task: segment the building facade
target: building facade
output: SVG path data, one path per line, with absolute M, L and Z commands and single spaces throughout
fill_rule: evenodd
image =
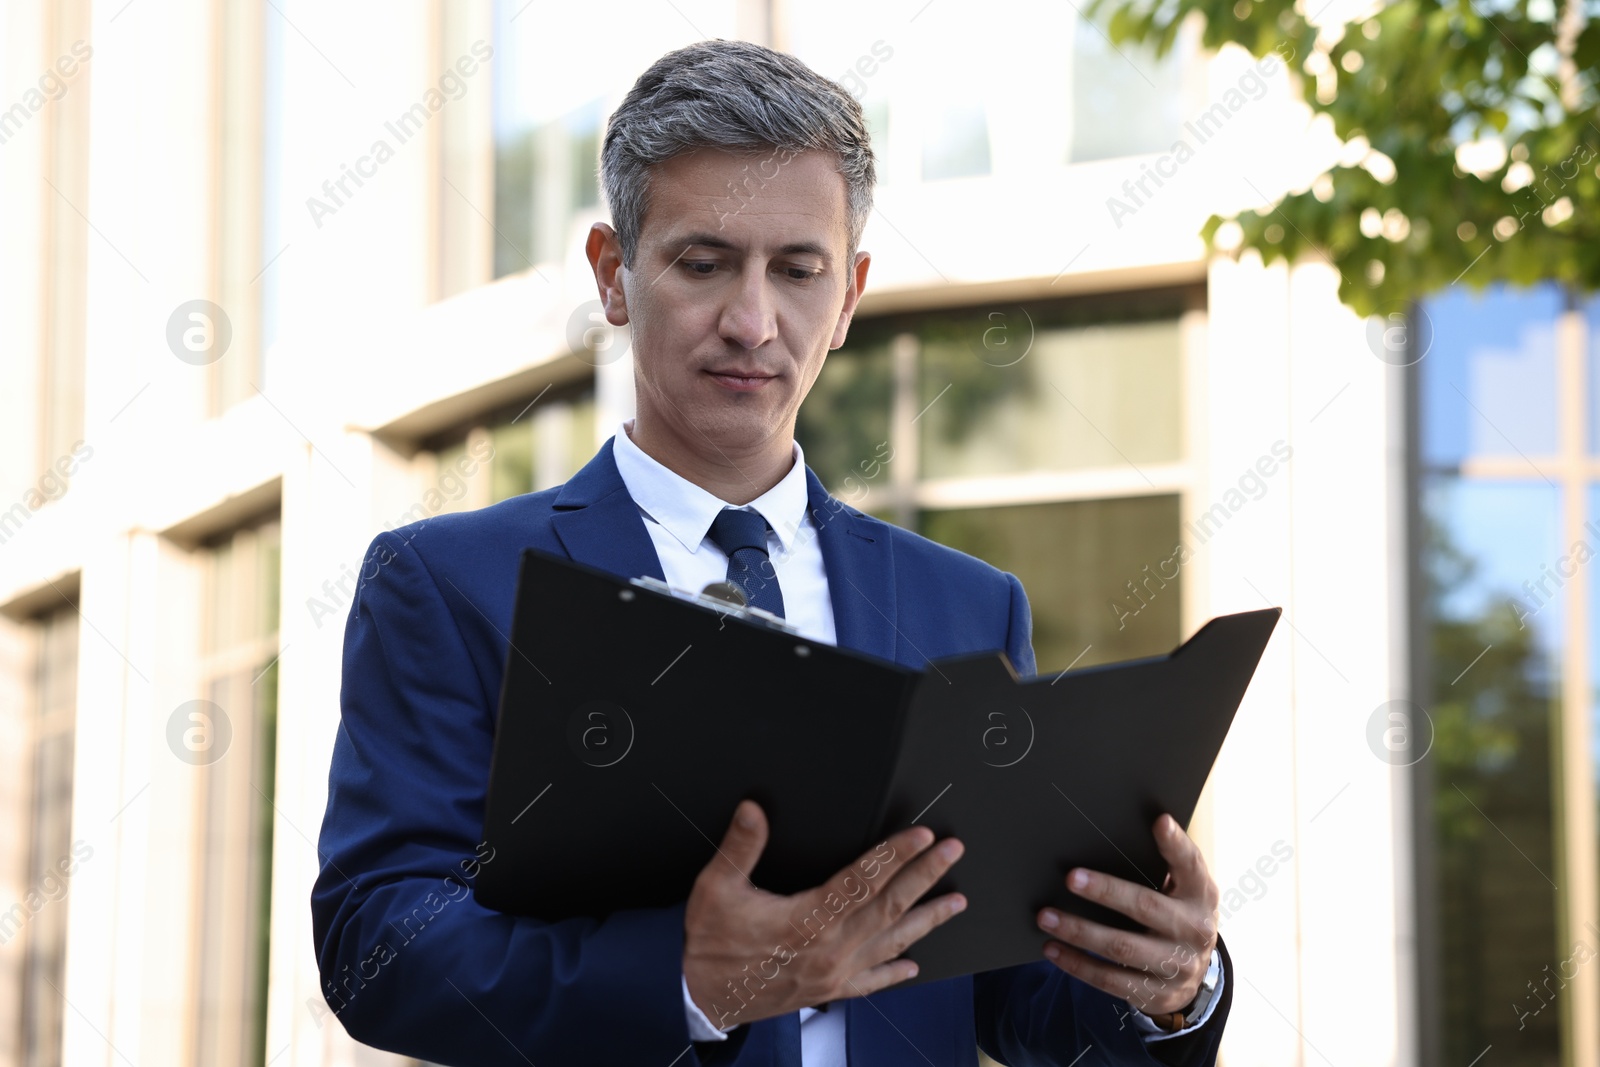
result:
M 1591 592 L 1584 564 L 1595 550 L 1597 312 L 1545 292 L 1445 295 L 1365 322 L 1338 304 L 1333 269 L 1206 257 L 1200 223 L 1308 185 L 1339 151 L 1295 103 L 1285 59 L 1201 54 L 1189 34 L 1165 57 L 1112 45 L 1067 5 L 731 0 L 557 8 L 537 0 L 409 0 L 382 6 L 275 0 L 60 0 L 9 5 L 0 19 L 0 172 L 9 231 L 0 255 L 0 716 L 13 740 L 0 755 L 0 1066 L 138 1063 L 303 1067 L 404 1062 L 352 1043 L 321 998 L 307 907 L 339 700 L 341 636 L 366 546 L 377 531 L 562 483 L 633 411 L 629 337 L 601 317 L 582 237 L 605 214 L 594 172 L 606 115 L 661 53 L 706 37 L 741 37 L 788 49 L 860 99 L 873 130 L 881 183 L 863 244 L 874 262 L 848 345 L 829 356 L 796 433 L 834 496 L 1017 573 L 1030 593 L 1040 673 L 1166 652 L 1214 615 L 1277 604 L 1285 609 L 1192 825 L 1217 881 L 1238 983 L 1223 1055 L 1227 1064 L 1464 1065 L 1492 1044 L 1495 1063 L 1600 1065 L 1595 979 L 1574 951 L 1596 920 Z

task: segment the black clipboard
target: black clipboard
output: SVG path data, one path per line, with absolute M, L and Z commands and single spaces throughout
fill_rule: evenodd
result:
M 1033 918 L 1045 904 L 1127 928 L 1132 922 L 1065 890 L 1065 872 L 1078 865 L 1161 887 L 1167 870 L 1151 832 L 1162 811 L 1186 825 L 1282 609 L 1271 608 L 1217 617 L 1170 655 L 1019 681 L 1004 652 L 936 661 L 922 671 L 804 638 L 726 604 L 675 596 L 653 580 L 626 579 L 530 547 L 523 552 L 486 803 L 484 837 L 497 855 L 476 880 L 475 897 L 488 908 L 550 921 L 681 902 L 720 841 L 740 798 L 757 799 L 770 821 L 769 843 L 750 879 L 761 888 L 788 894 L 819 885 L 913 822 L 962 839 L 966 853 L 929 895 L 961 890 L 969 907 L 905 952 L 920 968 L 910 985 L 1038 960 L 1045 938 Z

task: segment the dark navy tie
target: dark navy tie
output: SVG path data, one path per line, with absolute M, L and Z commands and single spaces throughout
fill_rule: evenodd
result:
M 729 507 L 722 510 L 712 523 L 709 533 L 710 538 L 728 557 L 727 580 L 742 588 L 749 606 L 766 610 L 779 617 L 784 617 L 784 604 L 774 569 L 767 551 L 767 521 L 757 512 Z

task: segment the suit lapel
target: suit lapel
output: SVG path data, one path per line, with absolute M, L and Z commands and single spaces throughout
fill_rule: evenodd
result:
M 844 504 L 829 495 L 814 472 L 807 467 L 808 502 L 816 525 L 833 607 L 837 645 L 892 661 L 896 659 L 897 618 L 892 547 L 888 541 L 854 516 Z
M 553 504 L 552 527 L 571 559 L 623 577 L 652 577 L 664 581 L 664 572 L 642 517 L 617 469 L 612 450 L 614 442 L 609 438 L 593 458 L 561 488 Z

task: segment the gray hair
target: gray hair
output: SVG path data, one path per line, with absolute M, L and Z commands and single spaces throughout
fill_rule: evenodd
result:
M 601 154 L 600 178 L 622 249 L 624 265 L 632 269 L 642 222 L 648 206 L 650 167 L 698 147 L 753 152 L 770 149 L 795 153 L 815 149 L 834 153 L 846 184 L 850 259 L 855 255 L 871 206 L 876 169 L 861 105 L 842 86 L 820 75 L 793 56 L 748 42 L 713 38 L 665 54 L 640 76 L 609 120 Z

